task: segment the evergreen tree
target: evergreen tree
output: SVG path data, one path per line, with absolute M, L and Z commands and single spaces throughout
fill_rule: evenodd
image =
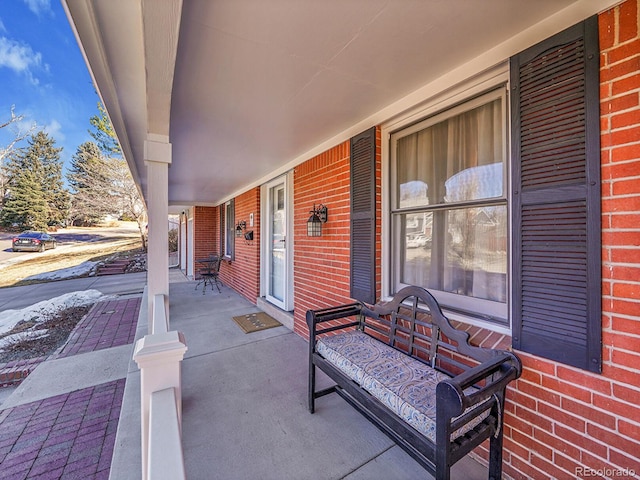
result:
M 4 224 L 9 225 L 18 224 L 22 229 L 41 230 L 46 230 L 49 216 L 47 201 L 42 186 L 34 172 L 28 169 L 21 170 L 23 171 L 18 171 L 13 179 L 11 191 L 5 203 L 2 213 L 2 220 Z
M 96 141 L 103 154 L 108 173 L 109 184 L 105 191 L 109 194 L 102 196 L 102 203 L 108 203 L 110 208 L 115 209 L 113 213 L 117 213 L 119 218 L 137 221 L 143 245 L 145 244 L 145 231 L 143 227 L 147 217 L 144 201 L 134 181 L 127 163 L 121 156 L 122 151 L 111 123 L 103 106 L 99 102 L 98 106 L 99 114 L 91 117 L 90 122 L 96 131 L 88 131 Z
M 109 176 L 108 160 L 104 158 L 100 149 L 94 142 L 86 142 L 79 146 L 72 159 L 70 170 L 67 174 L 67 180 L 72 192 L 71 208 L 69 214 L 69 218 L 72 222 L 87 225 L 92 225 L 99 222 L 104 216 L 114 212 L 113 203 L 110 199 L 111 193 L 108 188 L 112 182 Z
M 47 212 L 46 225 L 55 225 L 61 223 L 65 220 L 69 206 L 69 195 L 63 184 L 62 169 L 62 162 L 59 155 L 63 148 L 55 148 L 55 140 L 50 137 L 43 131 L 39 131 L 28 140 L 28 146 L 17 151 L 10 159 L 7 165 L 7 171 L 9 175 L 9 184 L 10 196 L 21 195 L 17 190 L 22 185 L 18 181 L 22 172 L 27 170 L 33 173 L 35 179 L 39 184 L 47 205 Z
M 95 115 L 90 118 L 90 123 L 95 129 L 95 131 L 88 130 L 91 136 L 92 136 L 106 157 L 117 156 L 121 156 L 122 152 L 114 130 L 106 111 L 102 104 L 98 101 L 98 115 Z

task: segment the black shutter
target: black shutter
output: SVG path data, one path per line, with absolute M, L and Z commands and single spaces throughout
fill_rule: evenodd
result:
M 375 179 L 376 167 L 376 127 L 372 128 L 352 138 L 350 144 L 351 166 L 350 170 L 351 196 L 350 228 L 351 233 L 350 280 L 350 297 L 371 304 L 375 303 L 376 297 L 375 272 L 376 196 Z
M 601 255 L 599 105 L 599 61 L 597 20 L 594 16 L 511 58 L 511 88 L 513 187 L 513 292 L 514 312 L 513 345 L 517 349 L 594 372 L 601 372 Z
M 219 234 L 219 242 L 220 247 L 219 250 L 222 255 L 227 255 L 226 249 L 225 238 L 225 203 L 219 205 L 219 219 L 220 223 Z

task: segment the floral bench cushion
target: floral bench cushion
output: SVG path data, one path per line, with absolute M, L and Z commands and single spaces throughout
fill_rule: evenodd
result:
M 448 376 L 409 356 L 379 341 L 360 331 L 350 331 L 335 335 L 318 338 L 316 346 L 317 352 L 375 397 L 406 422 L 435 443 L 436 419 L 436 385 Z M 462 435 L 480 423 L 489 413 L 488 409 L 484 414 L 452 433 L 452 440 Z

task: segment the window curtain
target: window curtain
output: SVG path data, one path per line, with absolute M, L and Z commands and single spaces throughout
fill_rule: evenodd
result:
M 397 145 L 397 204 L 400 209 L 504 197 L 503 180 L 504 147 L 501 99 L 496 100 L 459 114 L 399 139 Z M 506 237 L 506 206 L 436 210 L 429 214 L 431 225 L 431 250 L 415 259 L 415 253 L 403 248 L 401 263 L 401 282 L 499 301 L 506 302 L 506 243 L 498 239 Z M 406 225 L 417 224 L 428 225 L 419 218 L 422 214 L 406 214 L 400 225 L 401 239 L 414 234 Z

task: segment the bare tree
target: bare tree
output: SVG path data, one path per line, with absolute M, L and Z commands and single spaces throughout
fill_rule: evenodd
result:
M 16 150 L 16 145 L 30 136 L 34 132 L 37 127 L 35 121 L 26 129 L 22 123 L 24 119 L 24 115 L 16 115 L 15 110 L 15 105 L 12 105 L 10 111 L 10 118 L 2 123 L 0 123 L 0 129 L 7 128 L 13 133 L 12 139 L 7 146 L 0 147 L 0 202 L 4 204 L 8 188 L 8 176 L 5 167 L 5 160 Z
M 90 122 L 96 131 L 89 131 L 95 140 L 102 153 L 105 167 L 104 176 L 110 180 L 109 185 L 96 186 L 97 191 L 101 191 L 100 188 L 104 188 L 109 192 L 96 201 L 102 202 L 101 208 L 106 206 L 104 202 L 108 202 L 113 209 L 115 205 L 120 218 L 137 221 L 143 245 L 146 249 L 146 221 L 147 217 L 145 204 L 141 193 L 134 181 L 126 161 L 121 157 L 122 151 L 112 125 L 106 111 L 100 102 L 98 104 L 98 114 L 91 117 Z

